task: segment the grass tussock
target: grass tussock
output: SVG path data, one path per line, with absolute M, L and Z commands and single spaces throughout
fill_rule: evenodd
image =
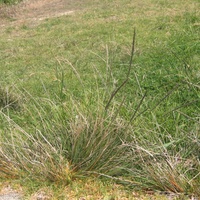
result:
M 0 135 L 3 140 L 1 143 L 2 150 L 1 151 L 1 166 L 4 170 L 0 172 L 2 176 L 7 175 L 7 173 L 12 167 L 27 173 L 32 177 L 52 180 L 53 181 L 66 181 L 80 173 L 82 175 L 95 172 L 104 173 L 111 175 L 117 174 L 121 169 L 120 163 L 124 162 L 126 147 L 121 144 L 126 139 L 125 125 L 122 119 L 116 118 L 112 120 L 114 113 L 103 115 L 99 107 L 96 111 L 96 116 L 92 116 L 88 111 L 81 111 L 74 101 L 72 103 L 69 107 L 65 105 L 57 105 L 49 100 L 40 101 L 40 104 L 36 104 L 32 107 L 27 108 L 27 112 L 29 115 L 29 119 L 32 123 L 31 127 L 28 128 L 29 132 L 17 124 L 8 116 L 2 113 L 9 124 L 6 126 L 13 127 L 9 130 L 10 134 Z M 21 173 L 17 172 L 19 176 Z M 34 101 L 37 102 L 36 98 Z
M 19 110 L 21 106 L 22 102 L 22 100 L 20 96 L 21 95 L 19 95 L 15 92 L 14 91 L 15 88 L 13 87 L 4 87 L 6 88 L 0 87 L 0 108 L 1 110 L 5 110 L 9 108 L 16 110 Z

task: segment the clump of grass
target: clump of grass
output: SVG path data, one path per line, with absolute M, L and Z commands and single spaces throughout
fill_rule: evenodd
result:
M 131 144 L 132 148 L 132 165 L 129 169 L 131 175 L 135 181 L 141 181 L 141 185 L 140 187 L 146 190 L 155 190 L 164 191 L 170 193 L 180 193 L 189 194 L 194 193 L 199 196 L 199 191 L 196 186 L 199 184 L 200 178 L 199 169 L 200 163 L 199 156 L 195 155 L 195 151 L 199 149 L 199 139 L 195 138 L 198 132 L 190 133 L 180 133 L 179 137 L 172 137 L 169 133 L 165 132 L 165 137 L 169 138 L 168 142 L 164 142 L 164 141 L 158 131 L 146 130 L 139 138 L 135 137 L 133 143 Z
M 0 87 L 0 109 L 4 110 L 8 108 L 15 109 L 13 110 L 18 110 L 20 108 L 21 104 L 21 97 L 13 91 L 15 89 L 11 87 Z
M 125 130 L 124 121 L 118 117 L 114 118 L 114 112 L 110 112 L 105 115 L 102 111 L 103 108 L 99 105 L 95 115 L 93 115 L 87 110 L 82 109 L 78 102 L 72 101 L 72 104 L 67 106 L 62 104 L 58 105 L 49 100 L 40 100 L 39 104 L 35 98 L 33 104 L 27 108 L 32 125 L 27 130 L 21 127 L 10 118 L 2 112 L 0 113 L 8 120 L 8 127 L 11 127 L 8 135 L 4 132 L 1 133 L 1 158 L 0 165 L 4 170 L 0 171 L 1 176 L 8 175 L 10 170 L 12 176 L 13 169 L 12 171 L 11 168 L 15 168 L 18 172 L 19 175 L 27 174 L 33 178 L 37 178 L 48 179 L 52 181 L 62 181 L 67 182 L 79 174 L 96 173 L 105 173 L 111 175 L 118 174 L 121 170 L 121 163 L 125 162 L 126 153 L 125 155 L 126 149 L 122 144 L 127 136 Z

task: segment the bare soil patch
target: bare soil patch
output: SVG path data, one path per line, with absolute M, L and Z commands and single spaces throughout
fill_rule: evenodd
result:
M 76 0 L 77 1 L 71 0 L 27 0 L 22 2 L 17 5 L 10 6 L 0 5 L 0 27 L 5 26 L 8 24 L 12 23 L 17 24 L 26 23 L 30 24 L 32 23 L 36 24 L 40 21 L 48 18 L 57 17 L 64 15 L 66 15 L 73 14 L 75 11 L 80 10 L 85 7 L 84 6 L 86 1 Z
M 12 189 L 10 185 L 6 183 L 4 183 L 4 185 L 0 190 L 0 200 L 20 200 L 22 197 L 22 190 L 18 189 L 18 191 L 13 189 Z

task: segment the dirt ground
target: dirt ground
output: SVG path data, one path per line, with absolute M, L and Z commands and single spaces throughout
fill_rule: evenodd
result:
M 85 4 L 87 0 L 26 0 L 16 5 L 10 6 L 0 5 L 0 27 L 3 27 L 8 25 L 9 24 L 20 24 L 24 23 L 33 24 L 38 24 L 39 22 L 48 18 L 57 17 L 64 15 L 67 15 L 72 14 L 77 11 L 83 9 Z

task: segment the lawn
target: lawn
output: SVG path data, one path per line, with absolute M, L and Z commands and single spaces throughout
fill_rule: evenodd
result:
M 200 73 L 200 21 L 199 0 L 182 1 L 160 0 L 133 1 L 129 0 L 85 0 L 82 6 L 74 4 L 74 14 L 46 19 L 37 23 L 27 23 L 7 18 L 7 24 L 1 27 L 0 36 L 0 174 L 4 179 L 11 178 L 22 181 L 28 177 L 32 181 L 72 186 L 80 181 L 95 179 L 98 186 L 100 180 L 111 181 L 109 188 L 116 183 L 124 186 L 128 190 L 126 195 L 133 191 L 157 191 L 187 195 L 200 196 Z M 116 198 L 109 195 L 108 199 Z M 128 195 L 127 199 L 133 198 Z

